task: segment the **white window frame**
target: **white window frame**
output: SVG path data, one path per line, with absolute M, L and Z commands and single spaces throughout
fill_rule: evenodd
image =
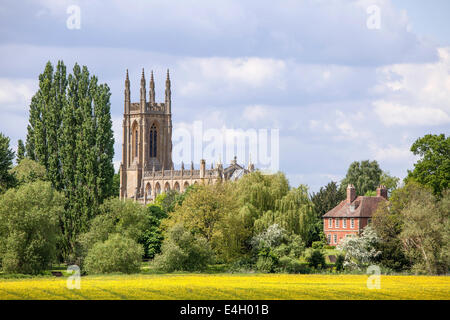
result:
M 331 241 L 332 239 L 330 234 L 329 233 L 327 237 L 328 243 L 329 244 L 331 244 Z
M 341 227 L 346 228 L 347 228 L 347 218 L 343 218 L 343 226 Z
M 350 221 L 350 228 L 353 229 L 355 228 L 355 222 L 354 218 L 351 218 Z
M 329 218 L 328 221 L 328 227 L 331 228 L 332 228 L 333 222 L 332 224 L 333 219 L 331 218 Z
M 337 244 L 337 235 L 335 234 L 334 233 L 333 238 L 334 244 Z
M 335 218 L 335 228 L 339 228 L 339 218 Z

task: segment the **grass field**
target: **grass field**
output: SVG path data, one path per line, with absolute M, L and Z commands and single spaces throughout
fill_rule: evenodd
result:
M 381 276 L 381 288 L 369 290 L 366 285 L 367 276 L 361 275 L 297 275 L 279 274 L 275 275 L 257 274 L 242 274 L 238 275 L 222 274 L 209 275 L 200 274 L 140 275 L 85 276 L 81 280 L 81 289 L 67 289 L 65 278 L 0 279 L 0 299 L 153 299 L 445 299 L 450 300 L 450 277 L 424 276 Z

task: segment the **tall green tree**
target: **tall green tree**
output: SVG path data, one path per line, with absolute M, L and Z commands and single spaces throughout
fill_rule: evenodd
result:
M 5 136 L 0 132 L 0 194 L 6 190 L 14 185 L 14 177 L 9 171 L 13 165 L 14 153 L 9 145 L 10 141 L 9 137 Z
M 336 182 L 332 181 L 325 186 L 320 188 L 319 192 L 315 193 L 311 196 L 311 200 L 314 204 L 317 215 L 320 219 L 326 213 L 338 205 L 341 201 L 345 199 L 346 195 L 343 189 L 339 188 Z
M 29 158 L 37 161 L 45 167 L 48 179 L 56 189 L 63 192 L 67 200 L 65 205 L 66 209 L 60 223 L 64 236 L 63 255 L 67 258 L 73 252 L 77 235 L 88 230 L 89 221 L 98 213 L 98 209 L 103 200 L 113 195 L 113 180 L 114 170 L 112 162 L 114 152 L 113 147 L 114 143 L 110 110 L 110 90 L 106 84 L 98 84 L 98 78 L 90 75 L 88 69 L 75 64 L 72 74 L 67 75 L 64 63 L 60 60 L 54 70 L 49 61 L 39 79 L 39 91 L 33 96 L 30 106 L 30 113 L 26 146 L 27 154 Z
M 413 154 L 421 158 L 416 162 L 412 171 L 408 171 L 408 175 L 407 179 L 413 179 L 424 185 L 431 187 L 435 195 L 440 196 L 444 190 L 449 189 L 450 179 L 450 137 L 445 137 L 445 134 L 436 135 L 428 134 L 423 137 L 418 139 L 417 139 L 411 147 Z
M 351 164 L 344 179 L 343 179 L 341 183 L 341 187 L 344 191 L 348 184 L 353 184 L 356 190 L 356 195 L 365 195 L 369 191 L 373 191 L 379 186 L 382 172 L 377 161 L 375 160 L 373 161 L 365 160 L 360 162 L 356 161 Z
M 20 138 L 18 141 L 18 144 L 17 156 L 16 161 L 18 165 L 22 159 L 23 160 L 25 157 L 25 147 L 23 142 Z

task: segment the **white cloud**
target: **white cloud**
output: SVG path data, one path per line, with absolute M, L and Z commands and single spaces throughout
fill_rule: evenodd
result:
M 397 104 L 382 100 L 374 102 L 375 111 L 383 123 L 388 126 L 400 125 L 403 126 L 429 126 L 444 125 L 450 123 L 450 116 L 446 111 L 436 108 L 416 107 Z
M 267 118 L 270 118 L 269 113 L 270 115 L 270 111 L 267 107 L 259 105 L 255 105 L 251 106 L 246 106 L 243 112 L 243 118 L 250 122 L 257 123 L 261 121 L 267 120 Z
M 38 82 L 30 79 L 18 79 L 0 78 L 0 109 L 9 109 L 13 108 L 26 109 L 30 102 L 31 98 L 35 91 Z
M 447 125 L 450 121 L 450 48 L 442 48 L 438 50 L 440 59 L 436 63 L 416 64 L 401 64 L 384 67 L 379 69 L 380 81 L 378 85 L 374 88 L 374 92 L 383 96 L 383 99 L 378 100 L 373 103 L 376 112 L 382 122 L 388 126 L 396 125 L 407 126 L 430 126 Z
M 412 163 L 415 159 L 414 155 L 410 151 L 410 147 L 406 145 L 398 146 L 393 145 L 389 144 L 385 147 L 380 146 L 374 143 L 370 143 L 369 146 L 373 158 L 379 161 L 394 162 Z
M 180 89 L 180 93 L 184 95 L 191 95 L 204 94 L 211 90 L 215 91 L 220 91 L 233 89 L 256 88 L 272 85 L 276 87 L 283 87 L 282 75 L 285 71 L 285 62 L 281 60 L 252 57 L 248 58 L 228 58 L 214 57 L 212 58 L 189 58 L 183 59 L 178 63 L 182 72 L 197 80 L 188 81 Z M 192 77 L 194 71 L 195 69 L 195 77 Z

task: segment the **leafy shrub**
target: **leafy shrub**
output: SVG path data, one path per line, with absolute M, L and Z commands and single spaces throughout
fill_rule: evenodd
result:
M 336 258 L 335 267 L 337 271 L 342 271 L 344 268 L 345 256 L 342 254 L 338 254 Z
M 24 184 L 16 189 L 10 189 L 0 197 L 0 264 L 6 273 L 17 273 L 36 274 L 46 269 L 56 256 L 56 244 L 59 233 L 58 219 L 64 211 L 62 195 L 55 191 L 49 182 L 37 181 L 32 183 Z
M 256 267 L 258 271 L 262 272 L 269 273 L 275 272 L 275 270 L 278 265 L 278 258 L 272 250 L 268 248 L 262 248 L 258 254 L 258 259 L 256 263 Z
M 321 250 L 317 249 L 310 249 L 306 257 L 306 261 L 307 261 L 309 266 L 318 269 L 324 268 L 326 266 L 325 262 L 325 258 L 323 253 Z
M 315 249 L 322 249 L 324 245 L 325 244 L 321 241 L 316 241 L 312 243 L 312 248 Z
M 77 255 L 82 258 L 86 257 L 90 250 L 96 243 L 106 241 L 109 235 L 116 233 L 138 242 L 149 225 L 147 209 L 140 204 L 130 200 L 123 201 L 118 198 L 112 198 L 104 202 L 100 207 L 100 214 L 92 220 L 89 231 L 83 234 L 78 237 L 79 247 Z
M 207 265 L 213 261 L 213 253 L 207 241 L 203 238 L 193 235 L 190 231 L 186 230 L 182 224 L 175 224 L 168 232 L 168 236 L 163 242 L 161 250 L 161 254 L 155 256 L 155 257 L 151 264 L 153 266 L 157 269 L 167 272 L 180 271 L 200 271 L 206 269 Z
M 281 258 L 280 257 L 279 264 L 280 271 L 291 273 L 300 274 L 307 274 L 311 272 L 310 268 L 306 265 L 300 262 L 299 259 L 296 259 L 286 256 Z
M 126 273 L 134 273 L 139 272 L 143 251 L 142 246 L 132 239 L 123 236 L 119 234 L 112 234 L 105 242 L 97 242 L 90 250 L 85 260 L 84 267 L 85 271 L 90 274 L 119 272 Z

